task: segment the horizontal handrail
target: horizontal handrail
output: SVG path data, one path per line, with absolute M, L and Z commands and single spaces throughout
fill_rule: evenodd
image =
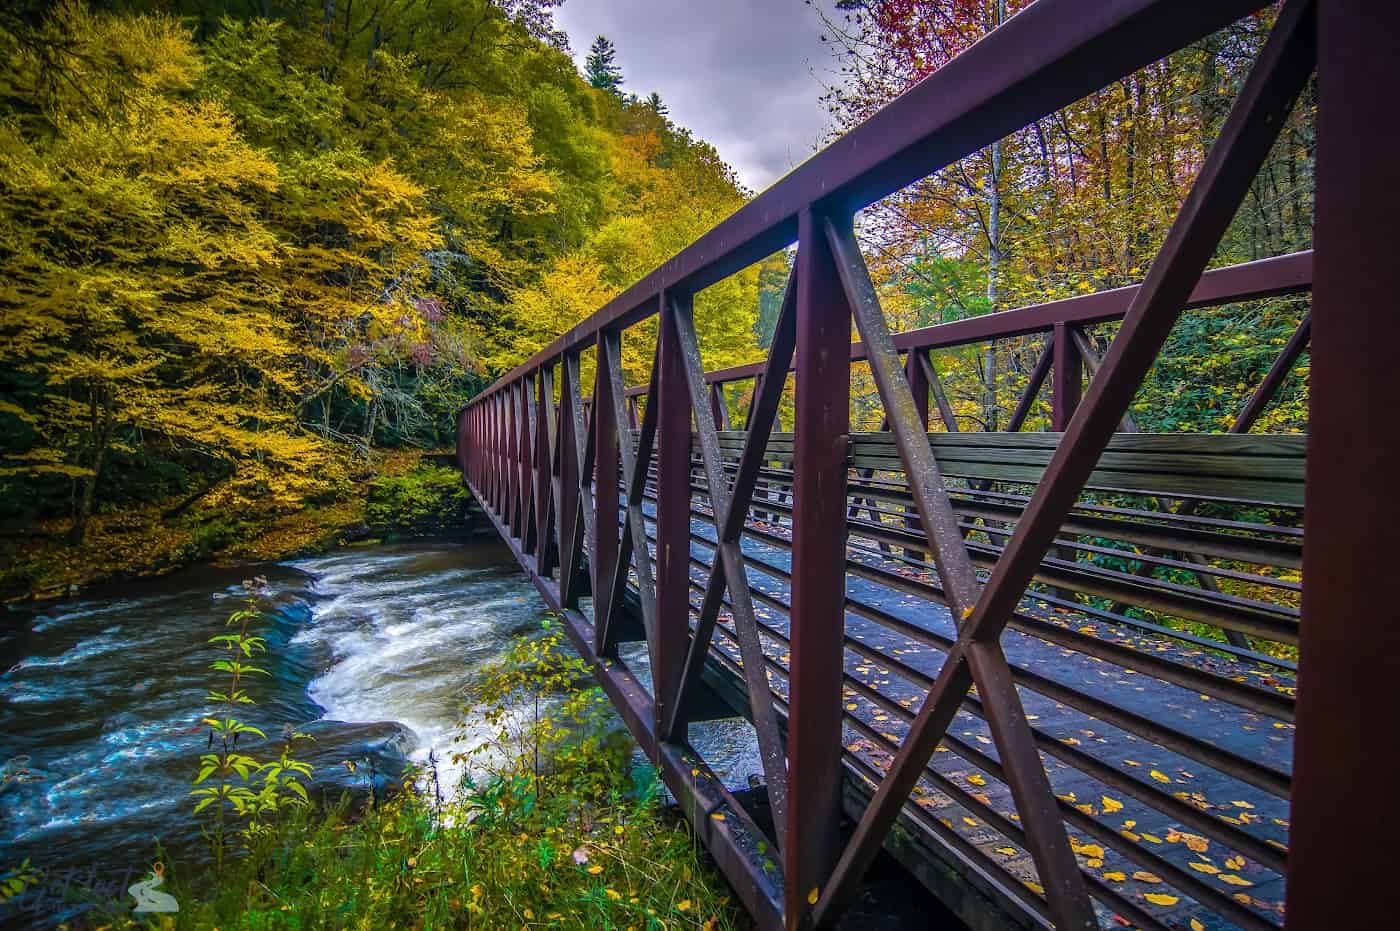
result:
M 948 348 L 989 340 L 1051 331 L 1059 323 L 1082 325 L 1121 320 L 1141 285 L 1133 285 L 942 323 L 894 335 L 895 347 L 902 352 Z M 1313 251 L 1303 251 L 1215 269 L 1203 275 L 1187 306 L 1199 308 L 1310 291 L 1313 273 Z M 764 373 L 766 361 L 706 372 L 706 381 L 714 385 L 754 378 Z M 851 348 L 851 361 L 866 360 L 866 346 L 856 341 Z M 628 397 L 646 394 L 646 385 L 627 389 Z

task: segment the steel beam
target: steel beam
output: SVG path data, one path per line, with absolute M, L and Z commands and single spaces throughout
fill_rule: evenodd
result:
M 1400 762 L 1396 685 L 1400 680 L 1400 604 L 1388 592 L 1400 546 L 1400 500 L 1394 486 L 1400 471 L 1400 440 L 1388 421 L 1400 403 L 1394 348 L 1400 341 L 1400 265 L 1391 254 L 1392 230 L 1400 196 L 1400 164 L 1391 156 L 1400 142 L 1400 5 L 1356 0 L 1319 0 L 1316 239 L 1317 274 L 1312 315 L 1309 439 L 1306 472 L 1301 640 L 1286 923 L 1288 929 L 1391 927 L 1396 923 L 1396 905 L 1388 893 L 1400 872 L 1400 810 L 1391 797 Z M 1339 805 L 1339 791 L 1353 796 Z
M 689 638 L 690 474 L 692 406 L 686 378 L 686 362 L 677 328 L 676 314 L 667 312 L 666 304 L 679 299 L 688 308 L 690 296 L 663 294 L 658 337 L 656 371 L 657 393 L 653 399 L 656 409 L 657 479 L 656 530 L 657 606 L 653 675 L 657 730 L 664 728 L 676 700 L 684 671 Z M 638 541 L 639 556 L 645 557 L 645 539 Z
M 801 217 L 796 275 L 796 378 L 795 391 L 791 645 L 789 685 L 790 723 L 788 738 L 788 826 L 783 852 L 785 884 L 785 919 L 788 929 L 804 927 L 837 859 L 841 805 L 841 743 L 845 560 L 846 488 L 849 422 L 849 338 L 851 318 L 824 229 L 825 217 L 804 210 Z

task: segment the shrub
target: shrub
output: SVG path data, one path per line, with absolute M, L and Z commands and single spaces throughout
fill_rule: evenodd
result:
M 470 496 L 456 470 L 448 467 L 424 466 L 402 475 L 381 476 L 371 481 L 366 509 L 366 519 L 370 526 L 390 531 L 424 531 L 460 523 Z

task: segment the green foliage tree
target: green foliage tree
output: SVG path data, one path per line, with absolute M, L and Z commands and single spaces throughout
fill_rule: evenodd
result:
M 586 60 L 586 77 L 592 87 L 617 93 L 623 83 L 621 68 L 615 63 L 616 51 L 614 44 L 607 37 L 600 35 L 594 39 Z

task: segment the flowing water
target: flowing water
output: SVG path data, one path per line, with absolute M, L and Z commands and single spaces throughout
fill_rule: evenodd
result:
M 157 840 L 178 855 L 195 856 L 201 845 L 186 796 L 199 754 L 206 751 L 205 692 L 220 683 L 206 665 L 216 657 L 206 639 L 225 630 L 226 617 L 240 605 L 241 580 L 256 575 L 265 578 L 272 606 L 265 623 L 270 652 L 258 662 L 272 673 L 253 684 L 259 704 L 246 715 L 276 739 L 279 727 L 303 729 L 316 737 L 297 754 L 316 765 L 313 793 L 331 796 L 396 780 L 407 761 L 449 760 L 461 733 L 469 745 L 488 731 L 464 716 L 463 707 L 478 670 L 503 655 L 515 635 L 537 628 L 544 604 L 501 546 L 442 542 L 361 547 L 307 559 L 235 569 L 200 568 L 0 616 L 0 734 L 0 869 L 26 857 L 45 870 L 44 896 L 28 898 L 29 914 L 0 905 L 0 924 L 54 923 L 81 907 L 62 904 L 61 898 L 116 897 L 149 868 Z M 759 768 L 747 727 L 706 725 L 700 748 L 738 785 Z M 462 773 L 448 762 L 441 773 L 451 783 Z

